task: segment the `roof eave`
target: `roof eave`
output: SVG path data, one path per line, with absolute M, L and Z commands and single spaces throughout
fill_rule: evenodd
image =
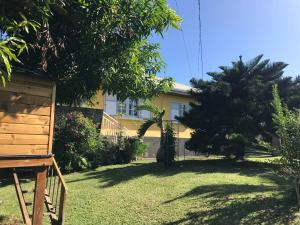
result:
M 186 96 L 190 96 L 190 95 L 189 91 L 174 90 L 171 90 L 170 93 L 180 95 Z

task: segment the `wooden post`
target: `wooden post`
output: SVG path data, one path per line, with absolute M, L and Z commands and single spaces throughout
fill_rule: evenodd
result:
M 58 220 L 58 224 L 62 225 L 64 224 L 65 212 L 64 213 L 65 208 L 66 198 L 66 191 L 63 187 L 62 185 L 60 200 L 59 215 Z
M 47 167 L 43 166 L 45 167 L 38 167 L 36 170 L 37 173 L 36 178 L 35 192 L 33 210 L 33 216 L 32 225 L 42 225 L 43 217 L 43 210 L 45 194 L 46 183 L 47 171 Z

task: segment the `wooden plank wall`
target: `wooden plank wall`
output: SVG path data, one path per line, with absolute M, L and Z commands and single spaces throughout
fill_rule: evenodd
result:
M 12 82 L 7 83 L 6 87 L 0 86 L 0 156 L 11 155 L 42 155 L 50 153 L 52 148 L 53 128 L 55 97 L 55 86 L 53 82 L 47 79 L 41 79 L 30 77 L 15 75 Z

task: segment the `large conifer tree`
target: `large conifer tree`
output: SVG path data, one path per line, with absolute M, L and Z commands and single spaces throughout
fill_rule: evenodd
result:
M 262 54 L 247 62 L 243 62 L 242 57 L 237 61 L 232 63 L 232 67 L 220 66 L 221 72 L 212 72 L 207 74 L 212 78 L 208 81 L 192 79 L 191 83 L 194 88 L 191 93 L 197 103 L 191 103 L 191 108 L 189 112 L 185 112 L 183 117 L 177 119 L 181 122 L 194 130 L 191 139 L 186 143 L 186 147 L 190 150 L 198 152 L 209 153 L 233 154 L 238 158 L 243 158 L 246 146 L 254 141 L 258 135 L 269 136 L 273 133 L 272 120 L 272 109 L 270 103 L 272 99 L 272 84 L 277 83 L 283 94 L 282 98 L 287 100 L 294 107 L 300 104 L 296 100 L 300 96 L 296 94 L 299 89 L 299 79 L 293 80 L 288 77 L 283 77 L 283 69 L 288 65 L 282 62 L 278 62 L 272 63 L 268 60 L 262 60 Z

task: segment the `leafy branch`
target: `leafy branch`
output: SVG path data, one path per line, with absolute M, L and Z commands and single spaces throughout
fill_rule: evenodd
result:
M 23 21 L 19 22 L 13 21 L 7 26 L 5 31 L 1 33 L 0 40 L 0 74 L 3 87 L 6 86 L 6 81 L 11 81 L 12 65 L 13 62 L 20 63 L 22 62 L 18 58 L 23 51 L 28 49 L 27 43 L 22 37 L 21 33 L 24 32 L 29 33 L 31 27 L 36 33 L 37 28 L 39 28 L 40 24 L 34 21 L 27 20 L 25 16 L 21 14 Z

